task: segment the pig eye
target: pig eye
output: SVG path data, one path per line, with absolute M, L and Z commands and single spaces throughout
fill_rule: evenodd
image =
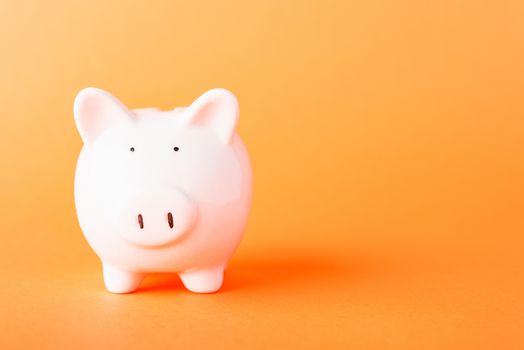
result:
M 173 148 L 175 152 L 178 152 L 179 151 L 179 147 L 175 147 Z
M 135 148 L 134 147 L 130 147 L 130 151 L 133 152 L 135 151 Z

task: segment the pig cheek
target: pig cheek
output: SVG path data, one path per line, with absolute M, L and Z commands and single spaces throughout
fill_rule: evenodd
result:
M 97 203 L 100 208 L 101 213 L 104 217 L 105 221 L 115 229 L 119 228 L 116 218 L 119 218 L 121 212 L 135 192 L 131 188 L 139 188 L 138 181 L 138 176 L 129 176 L 130 173 L 137 172 L 128 160 L 116 157 L 100 156 L 94 164 L 93 169 L 97 169 L 92 174 L 93 191 L 96 191 Z
M 173 176 L 180 187 L 189 193 L 200 201 L 222 205 L 226 204 L 239 198 L 241 194 L 239 185 L 242 181 L 242 177 L 240 163 L 231 150 L 226 149 L 221 151 L 208 154 L 199 155 L 183 161 L 177 164 L 175 172 Z

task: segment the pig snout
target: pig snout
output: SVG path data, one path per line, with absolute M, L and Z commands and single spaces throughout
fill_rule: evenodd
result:
M 188 196 L 182 192 L 177 190 L 173 190 L 160 193 L 150 193 L 137 195 L 128 200 L 117 217 L 115 224 L 123 239 L 137 246 L 152 247 L 161 246 L 175 242 L 189 232 L 196 220 L 197 211 L 195 206 Z
M 167 220 L 168 224 L 171 229 L 174 227 L 173 216 L 171 212 L 170 211 L 167 215 Z M 137 220 L 138 218 L 138 224 L 140 228 L 140 229 L 144 229 L 144 223 L 142 214 L 138 214 Z

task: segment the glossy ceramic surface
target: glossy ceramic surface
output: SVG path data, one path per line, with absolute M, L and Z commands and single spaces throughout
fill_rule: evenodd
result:
M 162 111 L 152 108 L 130 110 L 109 93 L 95 88 L 86 88 L 79 93 L 74 103 L 74 115 L 78 130 L 85 144 L 78 159 L 75 177 L 75 204 L 80 225 L 87 240 L 102 262 L 105 285 L 109 291 L 116 293 L 134 292 L 147 272 L 177 272 L 187 288 L 195 292 L 214 292 L 220 288 L 223 278 L 223 270 L 241 238 L 250 206 L 252 185 L 251 169 L 246 148 L 235 131 L 238 119 L 238 104 L 234 95 L 227 90 L 213 89 L 200 96 L 188 108 L 180 107 L 170 111 Z

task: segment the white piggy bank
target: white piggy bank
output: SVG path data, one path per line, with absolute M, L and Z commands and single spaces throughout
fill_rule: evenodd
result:
M 178 272 L 184 285 L 193 292 L 206 293 L 217 291 L 222 285 L 224 268 L 241 239 L 251 202 L 252 178 L 248 154 L 242 141 L 235 131 L 238 118 L 238 105 L 234 94 L 222 89 L 213 89 L 202 95 L 188 107 L 165 111 L 154 109 L 130 110 L 108 93 L 95 88 L 86 88 L 79 93 L 74 104 L 75 121 L 84 144 L 77 163 L 75 178 L 75 203 L 80 226 L 88 242 L 102 261 L 104 281 L 107 289 L 115 294 L 135 291 L 146 274 L 156 272 Z

